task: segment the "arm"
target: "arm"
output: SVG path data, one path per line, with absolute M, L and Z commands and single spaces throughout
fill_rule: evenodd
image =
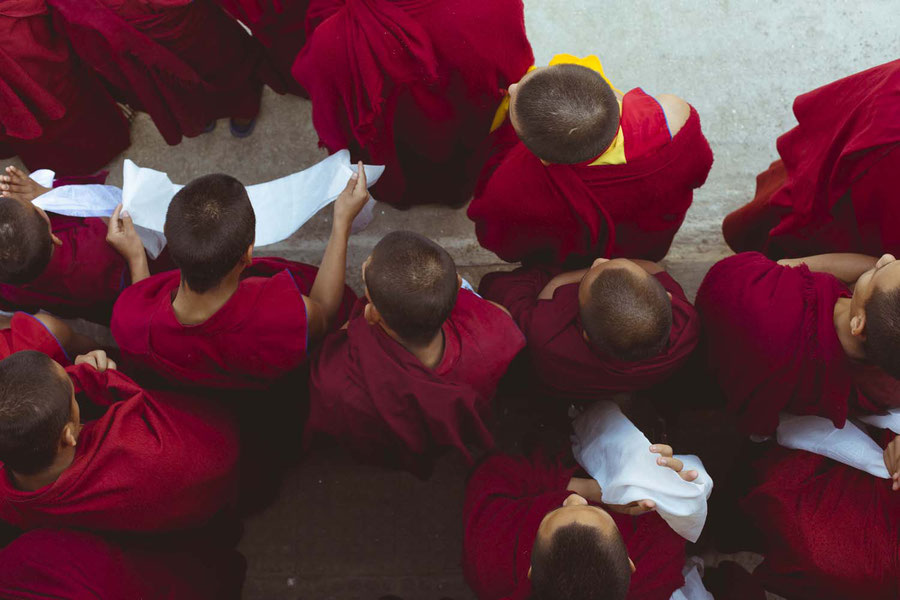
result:
M 99 344 L 93 339 L 76 332 L 65 322 L 54 316 L 44 313 L 34 314 L 34 318 L 41 322 L 54 336 L 70 357 L 86 354 L 98 348 Z
M 654 262 L 649 261 L 641 259 L 628 259 L 639 266 L 649 274 L 654 275 L 661 272 L 666 271 L 660 265 Z
M 690 116 L 690 105 L 685 101 L 679 97 L 672 94 L 661 94 L 655 98 L 660 104 L 664 112 L 671 136 L 674 137 L 681 129 L 687 121 Z
M 812 271 L 831 274 L 848 285 L 855 283 L 862 274 L 874 267 L 878 259 L 867 255 L 848 253 L 832 253 L 800 258 L 779 260 L 778 265 L 794 267 L 804 264 Z
M 552 279 L 547 284 L 541 291 L 538 296 L 538 300 L 548 300 L 552 298 L 557 288 L 574 283 L 579 283 L 583 278 L 589 269 L 582 269 L 580 270 L 567 272 L 559 274 Z
M 134 227 L 133 221 L 127 211 L 123 212 L 121 203 L 116 208 L 109 220 L 108 225 L 107 241 L 125 260 L 129 268 L 132 285 L 150 276 L 147 258 L 143 245 Z

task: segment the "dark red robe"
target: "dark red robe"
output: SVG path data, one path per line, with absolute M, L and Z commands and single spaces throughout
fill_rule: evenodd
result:
M 878 256 L 886 252 L 900 253 L 900 213 L 896 209 L 896 192 L 900 187 L 900 60 L 896 60 L 829 84 L 797 97 L 792 107 L 799 125 L 777 139 L 777 148 L 781 158 L 758 176 L 756 195 L 752 202 L 727 216 L 722 226 L 726 241 L 736 251 L 759 250 L 771 257 L 804 256 L 833 252 L 855 252 Z
M 150 114 L 163 137 L 171 145 L 180 143 L 182 136 L 198 136 L 214 120 L 227 117 L 252 118 L 258 114 L 263 82 L 261 70 L 266 66 L 262 48 L 246 31 L 211 0 L 47 0 L 59 13 L 67 35 L 79 56 L 105 79 L 119 97 L 133 106 Z
M 0 69 L 3 75 L 0 79 L 0 157 L 5 158 L 18 154 L 29 169 L 49 168 L 61 175 L 84 174 L 91 173 L 101 168 L 130 145 L 129 125 L 114 101 L 97 78 L 73 54 L 66 40 L 54 28 L 45 0 L 4 0 L 0 5 Z
M 385 173 L 372 191 L 375 198 L 402 208 L 427 203 L 458 205 L 466 201 L 472 191 L 467 172 L 470 159 L 489 132 L 492 119 L 508 85 L 518 81 L 535 60 L 525 34 L 522 0 L 444 0 L 311 0 L 307 14 L 308 41 L 293 67 L 293 75 L 310 94 L 313 106 L 313 121 L 322 145 L 332 152 L 349 147 L 353 159 L 388 166 Z
M 579 314 L 578 282 L 557 288 L 551 300 L 538 300 L 539 293 L 560 270 L 524 267 L 508 273 L 500 272 L 488 274 L 481 281 L 480 292 L 487 298 L 508 308 L 526 337 L 532 371 L 549 394 L 562 399 L 590 401 L 602 395 L 645 390 L 664 382 L 685 363 L 698 343 L 700 332 L 699 317 L 678 283 L 664 271 L 654 275 L 672 295 L 673 323 L 668 343 L 661 353 L 647 360 L 633 362 L 621 361 L 594 351 L 583 337 Z
M 328 335 L 311 363 L 310 412 L 306 427 L 306 436 L 331 436 L 351 450 L 359 460 L 407 469 L 421 476 L 429 474 L 434 458 L 442 450 L 452 446 L 471 460 L 466 444 L 492 447 L 493 439 L 486 424 L 492 413 L 492 401 L 498 382 L 515 356 L 525 345 L 524 338 L 511 318 L 496 307 L 467 290 L 461 290 L 452 313 L 443 326 L 445 345 L 443 358 L 437 367 L 428 370 L 416 357 L 377 326 L 369 325 L 362 314 L 365 303 L 361 298 L 347 328 Z
M 22 285 L 0 284 L 0 309 L 36 312 L 41 309 L 66 318 L 83 318 L 102 324 L 108 323 L 117 297 L 130 282 L 130 273 L 126 261 L 106 242 L 107 224 L 99 218 L 77 218 L 48 213 L 53 233 L 62 241 L 62 246 L 54 246 L 52 257 L 47 267 L 37 279 Z M 167 253 L 163 252 L 157 260 L 150 262 L 151 273 L 173 267 Z
M 17 312 L 12 317 L 9 327 L 4 329 L 0 329 L 0 360 L 20 351 L 29 350 L 35 350 L 46 354 L 62 365 L 67 367 L 71 364 L 68 355 L 54 335 L 48 330 L 46 326 L 33 316 L 22 312 Z
M 0 551 L 0 596 L 8 600 L 93 599 L 190 600 L 239 600 L 246 566 L 245 558 L 235 551 L 202 542 L 173 543 L 169 546 L 105 538 L 88 532 L 60 529 L 39 529 L 21 535 Z
M 486 164 L 467 214 L 475 223 L 476 234 L 481 245 L 508 262 L 523 261 L 587 266 L 597 257 L 627 257 L 658 261 L 664 257 L 692 202 L 693 190 L 703 185 L 713 162 L 713 155 L 701 130 L 699 115 L 692 107 L 690 117 L 669 143 L 653 153 L 616 165 L 545 165 L 519 141 L 509 121 L 492 135 L 496 155 Z
M 466 579 L 479 600 L 524 600 L 530 596 L 531 585 L 527 576 L 532 550 L 540 523 L 548 512 L 559 507 L 572 492 L 565 488 L 575 471 L 541 461 L 502 455 L 495 455 L 484 462 L 471 476 L 467 485 L 464 513 L 464 539 L 463 566 Z M 635 517 L 609 512 L 621 534 L 636 569 L 631 578 L 628 600 L 668 600 L 673 592 L 684 585 L 682 571 L 685 561 L 685 540 L 672 530 L 656 512 Z
M 100 374 L 87 364 L 68 368 L 82 412 L 83 427 L 79 437 L 74 460 L 55 482 L 34 492 L 16 489 L 5 469 L 0 464 L 0 519 L 18 528 L 65 527 L 105 531 L 140 532 L 160 532 L 200 527 L 234 503 L 236 488 L 236 466 L 239 452 L 237 430 L 232 418 L 209 401 L 168 392 L 145 391 L 122 373 L 110 370 Z
M 851 296 L 849 290 L 832 275 L 812 272 L 806 267 L 784 267 L 758 253 L 752 252 L 728 257 L 712 267 L 698 290 L 696 306 L 701 316 L 708 345 L 708 362 L 716 380 L 724 392 L 730 410 L 738 413 L 742 429 L 748 434 L 771 435 L 777 429 L 779 412 L 817 415 L 830 419 L 836 427 L 843 427 L 848 414 L 877 412 L 900 403 L 900 382 L 876 367 L 850 361 L 842 348 L 834 324 L 834 306 L 839 298 Z
M 278 258 L 255 258 L 236 291 L 223 307 L 201 325 L 184 326 L 178 320 L 171 305 L 180 284 L 180 271 L 176 270 L 159 274 L 126 288 L 116 303 L 111 324 L 112 333 L 121 350 L 125 364 L 140 375 L 152 374 L 170 384 L 223 389 L 262 389 L 306 363 L 308 353 L 308 324 L 303 296 L 309 293 L 318 271 L 315 267 Z M 336 328 L 344 323 L 356 297 L 349 288 L 345 288 L 344 302 L 335 320 Z

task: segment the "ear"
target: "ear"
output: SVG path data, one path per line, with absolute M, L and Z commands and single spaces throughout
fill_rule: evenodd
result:
M 634 573 L 636 571 L 636 567 L 631 558 L 629 556 L 629 563 L 631 568 L 631 572 Z
M 462 278 L 460 274 L 458 272 L 457 275 L 457 290 L 461 289 L 462 285 Z
M 51 232 L 50 237 L 51 235 L 51 240 L 53 245 L 59 247 L 63 245 L 63 242 L 56 236 Z
M 529 580 L 531 579 L 532 569 L 530 565 L 527 573 L 527 577 Z
M 866 323 L 865 312 L 862 311 L 858 314 L 853 316 L 850 321 L 851 335 L 865 339 L 865 329 Z
M 242 261 L 245 266 L 248 266 L 252 264 L 254 245 L 255 244 L 251 244 L 246 251 L 243 257 Z
M 512 95 L 514 93 L 518 86 L 518 82 L 517 82 L 508 86 L 507 90 L 508 94 Z
M 541 158 L 539 158 L 540 162 L 544 165 L 542 166 L 547 166 L 551 165 L 551 163 Z
M 673 298 L 672 293 L 667 291 L 666 294 L 671 302 Z
M 68 422 L 64 427 L 60 440 L 60 445 L 62 448 L 73 447 L 77 446 L 77 425 L 72 422 Z
M 364 317 L 368 324 L 373 325 L 378 325 L 381 323 L 382 319 L 379 313 L 375 306 L 370 302 L 366 304 L 364 311 Z
M 590 340 L 588 335 L 585 330 L 582 330 L 581 333 L 583 339 L 586 343 L 590 343 Z

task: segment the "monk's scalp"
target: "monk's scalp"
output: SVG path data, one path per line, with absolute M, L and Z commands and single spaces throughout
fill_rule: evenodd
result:
M 866 324 L 865 329 L 865 349 L 868 360 L 878 366 L 892 377 L 900 379 L 900 288 L 884 289 L 876 288 L 865 305 Z
M 572 164 L 585 162 L 601 155 L 610 145 L 617 134 L 619 126 L 619 107 L 614 91 L 600 74 L 586 67 L 572 64 L 561 64 L 537 70 L 525 78 L 517 88 L 514 108 L 518 135 L 527 148 L 538 157 L 552 164 Z
M 22 284 L 36 279 L 46 268 L 51 258 L 53 246 L 48 224 L 34 209 L 16 200 L 4 198 L 0 200 L 0 282 L 12 284 Z

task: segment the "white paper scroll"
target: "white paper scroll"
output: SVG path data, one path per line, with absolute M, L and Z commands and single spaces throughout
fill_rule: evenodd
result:
M 264 246 L 284 240 L 295 232 L 321 209 L 334 201 L 346 186 L 349 178 L 356 170 L 355 165 L 351 165 L 349 151 L 343 150 L 303 171 L 269 182 L 248 186 L 247 190 L 256 216 L 256 246 Z M 125 160 L 123 168 L 124 181 L 123 192 L 124 206 L 136 224 L 155 231 L 163 232 L 167 210 L 173 196 L 184 186 L 172 183 L 166 173 L 138 166 L 130 160 Z M 354 231 L 363 228 L 372 219 L 374 202 L 372 198 L 354 222 Z M 365 165 L 368 186 L 376 183 L 384 170 L 383 166 Z
M 686 470 L 698 470 L 699 476 L 694 482 L 687 482 L 672 470 L 656 463 L 658 455 L 649 452 L 650 440 L 628 420 L 615 403 L 607 401 L 597 401 L 574 420 L 573 452 L 577 461 L 599 484 L 603 492 L 603 502 L 610 504 L 623 504 L 646 499 L 656 502 L 656 510 L 675 532 L 693 543 L 699 538 L 707 518 L 707 500 L 712 491 L 713 482 L 699 458 L 692 455 L 678 455 Z

